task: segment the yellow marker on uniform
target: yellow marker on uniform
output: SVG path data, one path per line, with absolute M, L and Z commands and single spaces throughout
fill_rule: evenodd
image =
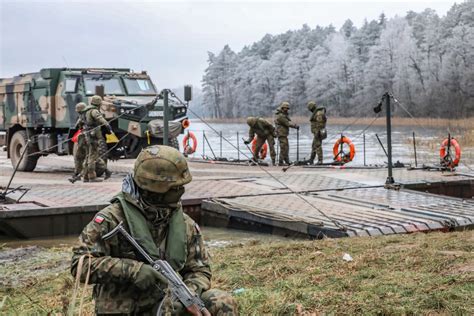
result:
M 119 140 L 115 134 L 116 133 L 112 133 L 110 134 L 106 134 L 106 142 L 107 144 L 112 143 L 118 143 L 119 141 Z

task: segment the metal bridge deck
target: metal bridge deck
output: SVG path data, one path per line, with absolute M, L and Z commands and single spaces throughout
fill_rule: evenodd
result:
M 386 169 L 316 169 L 293 167 L 286 172 L 276 167 L 265 167 L 266 172 L 257 167 L 214 163 L 199 163 L 191 162 L 190 165 L 194 180 L 186 187 L 183 203 L 190 210 L 198 211 L 200 220 L 207 220 L 206 224 L 213 224 L 213 218 L 221 225 L 236 224 L 240 228 L 264 229 L 270 231 L 279 230 L 317 237 L 324 235 L 336 237 L 403 233 L 416 231 L 443 230 L 474 226 L 474 201 L 408 190 L 389 190 L 382 188 L 386 178 Z M 23 203 L 4 205 L 0 208 L 0 226 L 10 225 L 13 231 L 28 222 L 38 231 L 38 235 L 44 234 L 49 228 L 41 230 L 39 226 L 70 226 L 72 230 L 60 230 L 57 234 L 68 232 L 74 233 L 99 210 L 107 205 L 109 200 L 120 190 L 122 177 L 131 170 L 134 161 L 121 161 L 110 166 L 115 173 L 111 180 L 101 183 L 82 183 L 70 184 L 66 179 L 72 171 L 73 162 L 61 156 L 54 162 L 49 159 L 33 173 L 22 173 L 14 180 L 13 188 L 22 185 L 30 189 L 22 198 L 22 190 L 10 194 L 9 198 L 14 200 L 20 198 Z M 394 178 L 402 184 L 461 181 L 471 180 L 472 176 L 453 173 L 431 172 L 418 170 L 394 169 Z M 0 176 L 3 183 L 11 172 L 11 167 L 0 163 Z M 344 226 L 344 230 L 334 224 L 333 219 Z M 15 225 L 8 222 L 14 219 L 20 220 Z M 74 216 L 69 220 L 65 220 L 64 216 Z M 328 217 L 322 215 L 318 209 L 325 213 Z

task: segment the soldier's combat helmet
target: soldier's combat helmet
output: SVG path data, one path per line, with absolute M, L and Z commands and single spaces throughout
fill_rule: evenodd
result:
M 314 101 L 309 101 L 307 105 L 309 111 L 310 110 L 312 113 L 316 108 L 316 102 Z
M 100 96 L 96 95 L 94 95 L 91 99 L 91 105 L 98 106 L 100 106 L 102 102 L 102 98 Z
M 182 186 L 190 182 L 192 178 L 185 158 L 179 151 L 172 147 L 160 145 L 156 145 L 147 147 L 141 151 L 136 160 L 134 166 L 133 178 L 135 182 L 141 189 L 152 192 L 159 193 L 164 193 L 168 191 L 172 188 Z
M 282 102 L 280 106 L 280 109 L 285 109 L 283 108 L 289 109 L 290 105 L 289 102 L 285 102 L 287 101 L 283 102 Z
M 257 118 L 255 117 L 248 117 L 247 120 L 247 124 L 250 126 L 254 126 L 256 124 L 257 120 Z
M 83 111 L 84 111 L 85 107 L 86 109 L 86 104 L 84 102 L 80 102 L 76 104 L 75 109 L 77 113 L 79 113 Z

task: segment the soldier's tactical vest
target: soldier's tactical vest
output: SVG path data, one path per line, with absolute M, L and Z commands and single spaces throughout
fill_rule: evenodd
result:
M 277 135 L 280 137 L 281 136 L 288 136 L 289 134 L 289 127 L 282 125 L 279 124 L 279 121 L 282 120 L 287 121 L 289 125 L 291 121 L 291 120 L 288 115 L 284 114 L 284 113 L 277 111 L 277 115 L 275 121 L 275 126 L 277 131 Z
M 121 192 L 113 198 L 112 203 L 118 201 L 121 205 L 131 234 L 136 240 L 147 252 L 154 260 L 165 259 L 172 266 L 175 271 L 181 270 L 185 265 L 187 254 L 187 247 L 186 226 L 181 204 L 172 216 L 169 222 L 169 228 L 166 243 L 166 248 L 164 258 L 155 242 L 147 225 L 147 221 L 139 209 L 125 198 L 124 194 Z
M 89 105 L 83 110 L 84 116 L 84 128 L 87 130 L 93 129 L 99 125 L 97 121 L 92 117 L 92 111 L 95 110 L 99 110 L 98 107 L 97 107 L 93 105 Z
M 316 133 L 326 127 L 326 123 L 327 119 L 325 114 L 327 109 L 323 108 L 317 108 L 313 113 L 310 120 L 311 122 L 311 129 L 312 133 Z
M 255 131 L 257 135 L 269 136 L 274 134 L 275 127 L 270 123 L 264 119 L 262 118 L 258 118 L 257 120 Z

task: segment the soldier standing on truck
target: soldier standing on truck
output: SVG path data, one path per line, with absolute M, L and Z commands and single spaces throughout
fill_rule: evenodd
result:
M 313 135 L 312 149 L 309 163 L 313 165 L 317 153 L 318 159 L 317 165 L 321 165 L 323 162 L 322 139 L 323 140 L 327 138 L 326 123 L 327 119 L 326 114 L 326 109 L 321 106 L 317 106 L 315 101 L 308 101 L 308 108 L 312 113 L 310 119 L 311 127 L 311 131 Z
M 99 108 L 102 102 L 102 97 L 95 95 L 91 98 L 90 105 L 84 111 L 84 129 L 86 137 L 87 149 L 87 155 L 86 166 L 83 182 L 100 182 L 101 180 L 97 179 L 96 168 L 105 168 L 105 174 L 104 179 L 108 179 L 111 175 L 111 173 L 107 168 L 104 161 L 99 154 L 99 142 L 105 142 L 102 135 L 101 126 L 105 126 L 110 134 L 114 134 L 110 125 L 100 112 Z
M 262 118 L 258 117 L 247 117 L 247 123 L 250 128 L 249 131 L 249 138 L 243 142 L 248 145 L 253 139 L 255 134 L 257 135 L 255 150 L 253 153 L 253 160 L 257 162 L 258 160 L 260 151 L 263 145 L 267 142 L 269 147 L 271 160 L 274 166 L 276 162 L 276 154 L 274 145 L 275 129 L 273 125 L 266 120 Z
M 289 145 L 288 140 L 289 130 L 290 126 L 292 128 L 299 129 L 299 126 L 295 124 L 292 124 L 288 114 L 289 108 L 289 102 L 282 102 L 280 106 L 277 108 L 275 121 L 275 125 L 277 130 L 277 134 L 280 146 L 279 165 L 290 165 L 289 154 Z

